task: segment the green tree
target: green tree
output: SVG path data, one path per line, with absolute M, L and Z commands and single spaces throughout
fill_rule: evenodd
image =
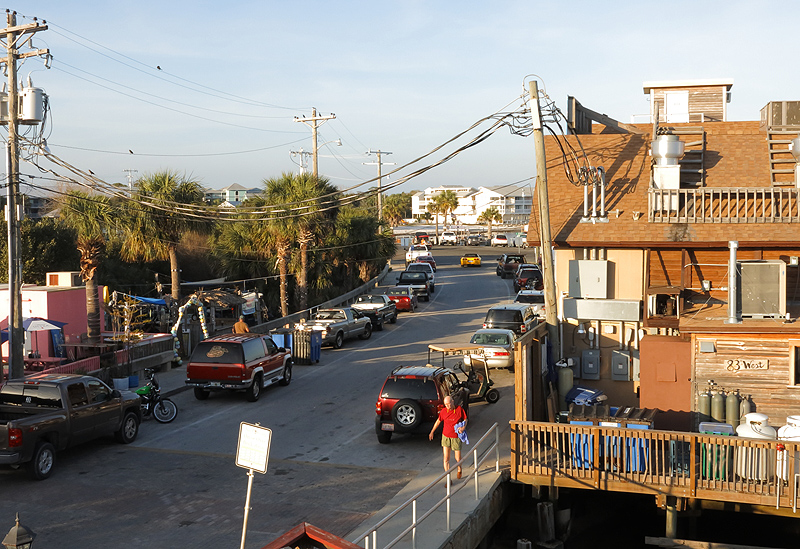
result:
M 99 301 L 96 274 L 105 252 L 107 229 L 113 225 L 115 210 L 107 197 L 96 195 L 89 195 L 80 191 L 71 191 L 60 200 L 61 210 L 60 214 L 65 223 L 75 231 L 77 248 L 80 254 L 80 270 L 82 279 L 85 283 L 87 320 L 87 336 L 90 342 L 98 342 L 101 334 Z
M 46 272 L 75 270 L 80 257 L 75 248 L 76 233 L 57 218 L 46 217 L 39 219 L 23 219 L 20 228 L 20 250 L 22 265 L 22 279 L 24 283 L 46 284 Z M 3 238 L 0 244 L 0 263 L 7 265 L 7 238 Z M 8 279 L 8 269 L 0 269 L 0 282 L 7 283 Z
M 446 205 L 442 194 L 437 194 L 428 202 L 427 211 L 434 216 L 435 222 L 435 227 L 436 243 L 439 244 L 439 215 L 446 213 Z
M 486 223 L 487 225 L 488 238 L 491 239 L 492 237 L 492 224 L 502 222 L 502 216 L 496 206 L 491 206 L 485 210 L 478 216 L 477 221 L 481 223 Z
M 386 195 L 383 206 L 383 214 L 385 219 L 394 225 L 399 225 L 404 218 L 411 217 L 412 200 L 410 194 L 406 193 Z
M 454 191 L 450 190 L 445 190 L 439 195 L 441 204 L 446 224 L 450 218 L 450 214 L 459 206 L 458 197 Z
M 127 261 L 144 261 L 169 260 L 171 273 L 171 295 L 176 300 L 180 299 L 180 263 L 177 250 L 184 233 L 193 230 L 200 230 L 204 226 L 179 210 L 182 205 L 201 203 L 204 193 L 199 183 L 171 171 L 162 171 L 152 174 L 147 174 L 139 180 L 132 202 L 127 206 L 123 234 L 122 258 Z

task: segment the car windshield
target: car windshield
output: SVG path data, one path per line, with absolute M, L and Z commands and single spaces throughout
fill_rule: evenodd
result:
M 45 408 L 62 409 L 61 395 L 58 387 L 54 385 L 36 384 L 15 384 L 13 385 L 4 385 L 0 391 L 0 404 L 18 406 L 37 408 Z
M 463 257 L 470 258 L 476 258 L 477 256 L 477 254 L 472 253 L 468 253 Z
M 540 294 L 519 294 L 516 299 L 517 302 L 524 303 L 540 304 L 544 304 L 544 295 Z
M 380 397 L 382 398 L 424 400 L 436 400 L 439 398 L 435 383 L 432 379 L 426 378 L 411 378 L 394 377 L 387 379 Z
M 408 291 L 405 289 L 390 289 L 385 293 L 390 296 L 408 296 Z
M 213 363 L 234 364 L 243 362 L 243 353 L 241 344 L 232 342 L 200 342 L 191 355 L 190 362 L 197 363 Z
M 375 296 L 368 295 L 364 296 L 359 296 L 357 300 L 358 303 L 383 303 L 383 299 L 379 296 Z
M 413 263 L 408 266 L 407 270 L 412 271 L 431 272 L 432 268 L 426 263 Z M 420 260 L 424 258 L 418 258 Z
M 426 279 L 425 273 L 419 272 L 403 272 L 400 277 L 401 280 L 420 281 L 425 281 Z
M 509 338 L 507 334 L 479 333 L 472 336 L 471 343 L 478 345 L 509 345 Z
M 342 320 L 346 318 L 344 312 L 336 310 L 332 310 L 330 311 L 320 311 L 315 315 L 315 319 L 320 320 Z
M 510 263 L 524 263 L 525 261 L 524 256 L 518 255 L 510 255 L 506 256 L 506 261 Z
M 487 314 L 486 320 L 494 322 L 519 322 L 521 318 L 519 310 L 499 309 L 491 309 Z
M 541 277 L 541 272 L 537 269 L 529 269 L 525 268 L 527 269 L 522 269 L 519 274 L 519 278 Z

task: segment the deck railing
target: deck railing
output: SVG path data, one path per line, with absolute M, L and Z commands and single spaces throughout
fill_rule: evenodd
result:
M 611 427 L 511 421 L 511 478 L 530 484 L 605 490 L 737 502 L 797 509 L 798 505 L 798 480 L 800 476 L 800 443 L 680 432 L 632 429 Z
M 800 189 L 792 187 L 736 188 L 705 188 L 692 189 L 650 189 L 648 193 L 648 221 L 655 223 L 790 223 L 800 221 Z

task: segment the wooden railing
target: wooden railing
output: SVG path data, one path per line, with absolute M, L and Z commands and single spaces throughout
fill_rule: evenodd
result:
M 511 421 L 511 473 L 513 479 L 532 485 L 555 486 L 694 498 L 790 508 L 797 509 L 800 474 L 800 443 L 678 432 L 548 423 Z
M 655 223 L 787 223 L 800 221 L 800 208 L 799 189 L 793 188 L 765 187 L 761 188 L 708 188 L 686 189 L 650 189 L 648 193 L 648 221 Z

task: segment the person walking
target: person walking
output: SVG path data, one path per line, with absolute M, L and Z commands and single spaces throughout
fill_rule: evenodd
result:
M 238 322 L 235 323 L 233 327 L 233 334 L 242 334 L 250 332 L 248 325 L 245 321 L 244 315 L 240 315 Z
M 467 422 L 467 418 L 466 414 L 461 406 L 455 406 L 451 396 L 446 396 L 444 399 L 445 408 L 440 411 L 437 419 L 429 435 L 429 440 L 433 440 L 434 434 L 441 423 L 443 426 L 441 443 L 443 450 L 443 465 L 445 472 L 449 470 L 449 466 L 451 450 L 454 454 L 456 462 L 460 462 L 461 458 L 462 441 L 459 437 L 459 433 L 464 433 Z M 459 480 L 462 476 L 462 469 L 459 463 L 457 470 L 457 477 Z M 456 424 L 460 424 L 456 432 Z

